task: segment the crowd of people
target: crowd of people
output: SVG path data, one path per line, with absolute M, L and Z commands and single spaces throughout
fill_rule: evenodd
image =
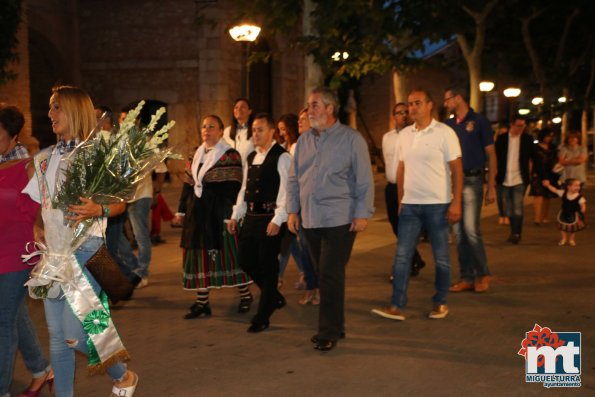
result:
M 210 290 L 235 287 L 239 294 L 238 313 L 248 313 L 254 299 L 249 285 L 255 284 L 260 291 L 258 305 L 247 330 L 250 334 L 266 331 L 275 312 L 287 304 L 282 292 L 284 270 L 292 255 L 301 275 L 296 287 L 305 289 L 299 304 L 319 307 L 318 330 L 310 339 L 315 350 L 332 350 L 345 335 L 345 271 L 357 233 L 364 231 L 374 211 L 374 182 L 368 146 L 361 134 L 338 120 L 340 104 L 336 92 L 322 86 L 313 90 L 307 98 L 307 107 L 296 114 L 284 114 L 277 120 L 264 113 L 254 114 L 249 99 L 240 97 L 234 102 L 232 124 L 226 128 L 218 114 L 205 115 L 200 126 L 201 144 L 187 163 L 185 179 L 175 217 L 159 195 L 167 167 L 158 167 L 155 181 L 149 176 L 141 182 L 130 202 L 101 205 L 86 197 L 68 209 L 63 218 L 76 223 L 91 218 L 99 220 L 84 243 L 73 254 L 96 296 L 102 289 L 84 265 L 104 242 L 125 275 L 139 288 L 147 287 L 153 236 L 159 236 L 161 218 L 181 228 L 182 287 L 197 294 L 184 319 L 211 317 Z M 406 103 L 397 103 L 392 111 L 395 128 L 384 135 L 382 145 L 386 175 L 385 200 L 389 221 L 397 241 L 391 276 L 393 293 L 388 306 L 371 310 L 376 316 L 401 321 L 406 319 L 408 281 L 427 265 L 416 248 L 421 235 L 428 235 L 436 270 L 435 292 L 428 318 L 441 319 L 448 315 L 447 294 L 468 291 L 483 293 L 490 288 L 491 274 L 480 228 L 481 207 L 497 202 L 500 210 L 499 223 L 510 227 L 509 243 L 520 244 L 523 230 L 523 203 L 528 186 L 534 199 L 536 226 L 549 223 L 549 200 L 560 196 L 562 204 L 557 220 L 561 235 L 560 245 L 576 246 L 575 233 L 583 229 L 586 204 L 584 193 L 586 152 L 578 133 L 570 132 L 558 150 L 553 146 L 554 134 L 549 128 L 539 129 L 537 145 L 526 131 L 526 119 L 513 117 L 508 131 L 495 136 L 488 121 L 469 106 L 466 90 L 453 86 L 444 91 L 443 105 L 453 117 L 441 123 L 432 116 L 438 108 L 428 90 L 412 89 Z M 31 157 L 16 138 L 24 123 L 23 114 L 14 106 L 0 104 L 0 194 L 3 225 L 0 255 L 0 356 L 11 358 L 0 363 L 0 397 L 7 397 L 17 348 L 34 379 L 21 396 L 37 396 L 46 385 L 59 396 L 73 396 L 75 350 L 92 356 L 89 329 L 80 322 L 62 291 L 43 300 L 50 339 L 50 360 L 44 357 L 25 303 L 25 287 L 31 268 L 20 260 L 28 243 L 44 241 L 44 219 L 51 207 L 56 183 L 65 171 L 59 164 L 111 110 L 104 107 L 94 108 L 89 95 L 77 87 L 59 86 L 51 92 L 49 116 L 58 143 Z M 113 382 L 112 396 L 133 396 L 140 377 L 125 365 L 126 355 L 114 355 L 104 364 Z M 451 284 L 450 229 L 454 232 L 459 264 L 459 279 Z M 128 218 L 134 234 L 132 245 L 124 230 Z M 108 117 L 107 130 L 117 123 Z M 151 207 L 155 211 L 149 223 Z

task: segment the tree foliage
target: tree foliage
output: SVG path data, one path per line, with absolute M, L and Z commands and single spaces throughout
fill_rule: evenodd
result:
M 262 25 L 264 31 L 270 34 L 279 33 L 289 37 L 295 49 L 302 51 L 306 54 L 312 55 L 332 85 L 337 86 L 346 81 L 357 80 L 370 73 L 382 74 L 393 68 L 404 69 L 413 67 L 415 60 L 410 53 L 423 47 L 423 39 L 400 29 L 397 17 L 401 1 L 377 0 L 313 0 L 314 10 L 308 15 L 304 15 L 304 2 L 276 0 L 270 1 L 256 0 L 254 1 L 239 1 L 238 18 L 248 18 Z M 303 34 L 300 28 L 296 30 L 303 18 L 309 18 L 313 34 Z M 333 60 L 332 55 L 338 52 L 342 55 L 339 60 Z M 348 58 L 344 59 L 343 53 L 348 54 Z
M 592 27 L 592 20 L 595 13 L 595 0 L 455 0 L 433 1 L 405 0 L 311 0 L 314 7 L 310 15 L 304 15 L 304 1 L 262 0 L 248 1 L 239 1 L 239 15 L 251 17 L 263 26 L 263 32 L 278 33 L 289 37 L 295 48 L 312 55 L 325 74 L 336 86 L 343 82 L 357 80 L 370 73 L 384 73 L 389 70 L 409 70 L 421 63 L 411 55 L 426 45 L 444 40 L 457 42 L 468 69 L 470 88 L 478 94 L 476 85 L 481 77 L 495 80 L 501 86 L 516 83 L 522 86 L 523 91 L 557 98 L 565 88 L 573 96 L 581 99 L 585 105 L 592 100 L 595 89 L 595 31 Z M 314 34 L 302 34 L 300 22 L 308 17 Z M 350 54 L 347 59 L 335 63 L 330 57 L 336 52 Z
M 16 74 L 8 69 L 9 64 L 18 60 L 18 56 L 16 49 L 18 43 L 17 36 L 16 37 L 21 20 L 21 13 L 22 7 L 21 0 L 3 0 L 0 4 L 0 85 L 4 84 L 9 80 L 15 78 Z

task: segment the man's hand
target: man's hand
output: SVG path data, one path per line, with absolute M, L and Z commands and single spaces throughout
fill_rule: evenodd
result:
M 495 187 L 491 186 L 488 185 L 487 188 L 485 196 L 484 202 L 486 206 L 491 204 L 495 202 L 496 198 L 496 191 Z
M 354 218 L 352 222 L 349 230 L 353 232 L 360 232 L 364 231 L 367 226 L 368 222 L 366 218 Z
M 448 209 L 447 215 L 447 219 L 450 224 L 454 224 L 460 221 L 462 213 L 461 208 L 461 203 L 457 201 L 453 201 L 450 205 Z
M 289 231 L 297 236 L 300 225 L 300 221 L 298 215 L 294 213 L 290 213 L 289 215 L 288 213 L 288 218 L 287 223 Z
M 227 229 L 230 234 L 235 235 L 237 232 L 237 221 L 233 219 L 230 219 L 227 223 Z
M 275 236 L 279 233 L 281 227 L 272 222 L 271 222 L 267 225 L 266 234 L 266 235 L 270 237 Z

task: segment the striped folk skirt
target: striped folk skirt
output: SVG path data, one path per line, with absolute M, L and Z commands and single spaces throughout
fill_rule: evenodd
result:
M 252 282 L 248 275 L 241 270 L 239 263 L 237 244 L 237 237 L 226 232 L 225 230 L 223 238 L 223 248 L 219 250 L 215 249 L 210 250 L 202 249 L 183 249 L 183 287 L 187 290 L 195 290 L 201 288 L 211 288 L 234 287 L 248 284 Z

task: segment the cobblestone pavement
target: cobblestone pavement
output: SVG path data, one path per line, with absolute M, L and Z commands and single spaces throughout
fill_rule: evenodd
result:
M 538 227 L 533 225 L 531 198 L 527 198 L 525 225 L 522 243 L 514 246 L 505 241 L 508 235 L 507 226 L 498 226 L 495 205 L 484 209 L 482 227 L 493 281 L 488 292 L 481 294 L 468 292 L 449 295 L 450 314 L 445 320 L 429 320 L 426 316 L 431 306 L 434 272 L 429 243 L 420 243 L 420 251 L 429 264 L 410 284 L 406 321 L 397 323 L 370 315 L 371 308 L 387 305 L 392 291 L 388 279 L 396 244 L 384 211 L 382 177 L 377 175 L 377 211 L 367 231 L 358 236 L 347 271 L 346 316 L 347 337 L 333 351 L 322 353 L 313 349 L 309 339 L 316 332 L 317 307 L 296 304 L 302 293 L 292 287 L 298 276 L 293 261 L 288 265 L 283 290 L 289 304 L 272 316 L 270 329 L 257 335 L 246 333 L 251 314 L 237 314 L 238 291 L 229 289 L 211 292 L 212 317 L 193 320 L 181 319 L 193 301 L 193 293 L 181 289 L 181 251 L 178 247 L 180 230 L 164 225 L 166 244 L 155 247 L 149 286 L 136 292 L 133 300 L 116 306 L 113 311 L 114 321 L 132 357 L 129 367 L 140 374 L 136 397 L 181 396 L 482 396 L 595 395 L 595 228 L 591 226 L 577 235 L 577 247 L 557 247 L 559 235 L 553 224 Z M 525 360 L 517 354 L 525 335 L 536 323 L 556 331 L 582 331 L 582 386 L 580 390 L 546 389 L 539 383 L 525 383 Z M 76 396 L 107 396 L 111 387 L 108 376 L 90 377 L 85 373 L 85 357 L 77 356 Z M 41 302 L 29 300 L 29 304 L 43 345 L 47 347 L 47 335 Z M 30 378 L 18 356 L 11 393 L 16 394 L 27 386 Z M 595 187 L 592 178 L 587 188 L 588 208 L 587 224 L 595 225 Z M 456 249 L 452 244 L 453 282 L 458 276 Z M 176 203 L 177 189 L 168 187 L 166 194 L 169 204 Z M 550 219 L 554 220 L 559 204 L 557 200 L 552 203 Z

